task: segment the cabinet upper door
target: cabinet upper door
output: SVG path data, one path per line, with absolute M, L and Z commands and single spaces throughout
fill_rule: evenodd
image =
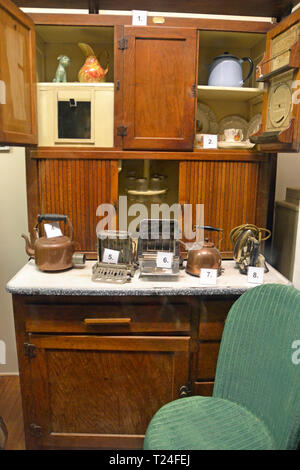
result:
M 35 36 L 34 25 L 31 19 L 12 3 L 8 0 L 0 0 L 0 143 L 7 143 L 19 145 L 37 144 L 36 115 L 36 93 L 35 78 L 36 74 L 35 57 Z
M 184 149 L 188 150 L 193 148 L 196 96 L 196 72 L 197 30 L 189 28 L 140 27 L 124 26 L 124 34 L 128 46 L 124 51 L 124 84 L 123 93 L 124 101 L 123 106 L 125 134 L 122 145 L 126 149 L 155 149 L 160 150 L 169 149 L 180 150 Z
M 262 149 L 266 151 L 297 151 L 300 146 L 300 10 L 297 10 L 273 28 L 267 35 L 266 53 L 262 61 L 257 67 L 257 72 L 256 77 L 257 81 L 264 82 L 266 92 L 264 96 L 262 125 L 259 133 L 251 139 L 255 142 L 261 144 Z

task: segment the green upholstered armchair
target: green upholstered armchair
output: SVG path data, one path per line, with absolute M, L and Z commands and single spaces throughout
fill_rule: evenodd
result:
M 218 361 L 213 397 L 195 396 L 174 401 L 164 406 L 154 415 L 147 429 L 143 449 L 166 449 L 177 450 L 208 449 L 296 449 L 300 439 L 300 292 L 292 287 L 270 284 L 250 289 L 235 302 L 230 311 L 225 324 Z

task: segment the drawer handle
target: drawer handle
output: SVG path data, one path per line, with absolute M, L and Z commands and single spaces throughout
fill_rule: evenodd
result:
M 96 318 L 86 318 L 85 317 L 84 322 L 86 325 L 108 325 L 113 324 L 111 325 L 122 324 L 128 324 L 131 322 L 131 318 L 104 318 L 100 319 Z

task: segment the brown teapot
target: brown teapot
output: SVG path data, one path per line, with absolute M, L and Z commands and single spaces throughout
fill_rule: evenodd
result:
M 196 276 L 200 276 L 201 270 L 202 268 L 207 269 L 217 269 L 219 276 L 221 273 L 221 267 L 222 259 L 219 251 L 213 242 L 210 242 L 208 238 L 206 238 L 201 248 L 192 248 L 188 251 L 188 255 L 186 268 L 186 272 L 192 275 Z M 208 231 L 216 231 L 220 233 L 224 230 L 213 227 L 207 226 L 199 226 L 196 228 L 201 228 Z M 220 238 L 219 242 L 220 244 L 221 240 Z
M 38 219 L 37 224 L 34 229 L 35 239 L 33 248 L 28 237 L 24 233 L 22 236 L 26 242 L 26 251 L 29 256 L 35 258 L 35 262 L 38 268 L 43 271 L 61 271 L 70 268 L 74 265 L 73 260 L 74 251 L 73 228 L 68 216 L 56 214 L 46 214 L 42 215 L 38 215 Z M 51 238 L 44 236 L 39 238 L 39 227 L 42 221 L 62 221 L 69 226 L 70 238 L 64 235 Z M 82 255 L 82 263 L 84 264 L 86 256 Z

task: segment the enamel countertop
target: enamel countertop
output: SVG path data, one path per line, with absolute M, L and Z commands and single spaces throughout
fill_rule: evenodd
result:
M 199 278 L 188 275 L 185 271 L 181 271 L 177 279 L 165 280 L 154 278 L 140 278 L 138 270 L 131 282 L 124 284 L 100 283 L 91 281 L 92 269 L 95 261 L 88 261 L 83 269 L 73 269 L 58 273 L 47 273 L 39 271 L 35 265 L 34 260 L 30 260 L 8 283 L 6 287 L 8 293 L 26 295 L 80 295 L 105 296 L 178 295 L 239 295 L 255 285 L 247 283 L 247 276 L 240 274 L 233 261 L 223 261 L 224 272 L 217 280 L 217 284 L 213 286 L 205 286 L 200 284 Z M 273 283 L 291 285 L 290 281 L 269 265 L 269 273 L 264 274 L 264 283 Z

